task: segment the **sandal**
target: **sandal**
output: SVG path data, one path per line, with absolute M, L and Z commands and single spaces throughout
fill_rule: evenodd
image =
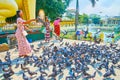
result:
M 19 55 L 19 57 L 23 57 L 23 55 Z
M 29 57 L 29 55 L 24 55 L 24 57 Z

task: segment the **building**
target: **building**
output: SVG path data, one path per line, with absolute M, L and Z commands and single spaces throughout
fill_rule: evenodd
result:
M 63 15 L 62 20 L 70 20 L 70 21 L 75 19 L 75 9 L 67 9 L 65 13 Z
M 119 24 L 120 26 L 120 16 L 114 16 L 107 19 L 107 24 L 112 25 L 118 25 Z

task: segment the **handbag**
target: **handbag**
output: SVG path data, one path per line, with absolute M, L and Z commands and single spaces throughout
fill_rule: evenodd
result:
M 28 35 L 27 31 L 23 30 L 25 31 L 22 32 L 24 36 L 27 36 Z

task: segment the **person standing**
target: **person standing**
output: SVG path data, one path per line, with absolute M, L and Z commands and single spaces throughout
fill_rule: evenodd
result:
M 46 30 L 45 37 L 45 41 L 48 42 L 50 41 L 50 23 L 47 16 L 45 18 L 45 24 Z
M 28 31 L 33 31 L 31 30 L 26 26 L 24 25 L 30 23 L 31 21 L 35 21 L 35 19 L 34 19 L 27 21 L 23 20 L 23 14 L 22 10 L 18 10 L 16 16 L 17 14 L 17 29 L 15 34 L 18 44 L 19 57 L 24 57 L 29 56 L 32 50 L 28 41 L 26 38 L 26 37 L 23 32 L 26 30 L 24 29 L 30 30 Z
M 80 40 L 80 30 L 77 30 L 77 32 L 76 30 L 77 40 Z
M 83 34 L 84 36 L 83 28 L 80 32 L 80 39 L 83 40 Z
M 88 27 L 86 28 L 84 34 L 85 32 L 84 37 L 85 38 L 87 38 L 88 31 Z
M 53 25 L 54 23 L 54 33 L 58 36 L 56 37 L 60 37 L 60 24 L 61 18 L 57 18 L 54 22 Z

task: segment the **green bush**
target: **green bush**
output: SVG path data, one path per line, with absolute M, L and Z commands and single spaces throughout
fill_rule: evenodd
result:
M 120 33 L 120 25 L 119 25 L 114 28 L 114 32 L 117 34 Z

